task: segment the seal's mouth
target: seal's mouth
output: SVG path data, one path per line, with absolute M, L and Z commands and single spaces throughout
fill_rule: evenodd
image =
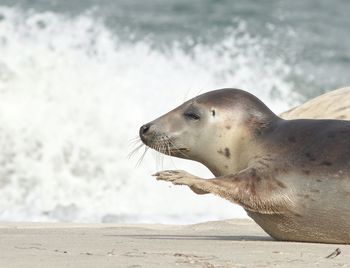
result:
M 191 150 L 188 148 L 173 148 L 175 149 L 170 149 L 169 152 L 170 154 L 168 155 L 171 155 L 171 153 L 183 153 L 188 152 Z
M 141 139 L 144 144 L 148 147 L 157 151 L 163 154 L 171 156 L 180 156 L 178 155 L 186 156 L 186 152 L 190 152 L 190 149 L 186 147 L 176 146 L 175 140 L 163 134 L 155 134 L 155 135 L 144 137 Z
M 188 155 L 186 153 L 190 151 L 190 149 L 186 147 L 180 146 L 176 143 L 176 139 L 174 137 L 170 137 L 165 133 L 156 131 L 151 127 L 155 124 L 151 123 L 142 126 L 139 132 L 139 136 L 143 144 L 147 146 L 146 148 L 150 148 L 155 150 L 161 153 L 166 155 L 179 157 L 184 158 L 188 158 Z
M 157 138 L 155 138 L 152 142 L 148 141 L 144 142 L 145 145 L 163 154 L 172 156 L 176 156 L 180 154 L 185 154 L 185 153 L 190 151 L 190 149 L 185 147 L 178 147 L 175 145 L 173 140 L 167 137 L 162 136 Z

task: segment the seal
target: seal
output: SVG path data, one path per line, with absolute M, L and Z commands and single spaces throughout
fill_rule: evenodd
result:
M 197 194 L 211 193 L 242 206 L 250 217 L 270 235 L 278 240 L 332 243 L 350 243 L 350 121 L 340 120 L 315 120 L 309 119 L 285 120 L 276 115 L 262 102 L 252 94 L 238 89 L 220 89 L 203 94 L 194 98 L 155 120 L 141 127 L 139 134 L 144 144 L 162 153 L 172 156 L 198 161 L 210 169 L 216 178 L 204 179 L 180 170 L 161 171 L 154 174 L 158 180 L 168 181 L 176 185 L 184 185 L 189 187 Z
M 280 113 L 280 117 L 287 119 L 333 119 L 350 120 L 350 87 L 345 87 L 328 92 L 322 95 L 310 100 L 303 104 L 281 114 Z

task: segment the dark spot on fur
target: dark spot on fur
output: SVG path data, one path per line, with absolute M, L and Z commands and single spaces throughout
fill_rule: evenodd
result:
M 289 138 L 288 136 L 288 141 L 292 143 L 295 143 L 296 142 L 296 138 L 294 136 L 290 136 Z
M 304 174 L 309 175 L 311 171 L 309 170 L 302 170 L 302 171 Z
M 249 175 L 250 175 L 251 180 L 256 181 L 254 182 L 259 182 L 263 179 L 259 176 L 258 175 L 258 174 L 256 170 L 257 169 L 252 168 L 250 171 Z
M 225 126 L 226 129 L 230 130 L 231 128 L 231 126 Z
M 280 181 L 276 179 L 274 179 L 274 180 L 279 187 L 282 188 L 286 188 L 285 184 Z
M 310 195 L 306 194 L 303 196 L 307 199 L 309 199 Z
M 311 153 L 307 152 L 306 154 L 305 152 L 305 155 L 308 159 L 310 161 L 315 161 L 316 159 Z
M 330 166 L 333 164 L 331 162 L 327 161 L 323 161 L 323 163 L 322 161 L 320 165 Z
M 347 117 L 345 115 L 341 115 L 341 116 L 336 117 L 336 119 L 345 119 Z
M 257 176 L 257 173 L 255 169 L 253 167 L 250 171 L 250 175 L 253 179 L 254 178 Z
M 322 180 L 320 179 L 316 179 L 317 182 L 322 182 Z
M 225 167 L 223 168 L 228 169 L 228 166 L 226 165 L 223 166 Z
M 319 192 L 321 191 L 317 189 L 311 189 L 310 192 L 320 193 Z
M 216 113 L 215 110 L 212 110 L 212 115 L 214 118 Z
M 223 155 L 227 158 L 229 159 L 230 157 L 230 150 L 227 148 L 225 148 L 224 151 L 221 149 L 217 151 L 219 154 Z
M 225 151 L 225 156 L 228 158 L 230 158 L 230 151 L 226 146 Z

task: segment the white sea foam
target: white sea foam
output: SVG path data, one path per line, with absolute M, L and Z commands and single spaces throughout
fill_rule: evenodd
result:
M 235 87 L 245 89 L 259 96 L 277 112 L 287 109 L 292 87 L 286 80 L 291 68 L 281 60 L 267 58 L 264 52 L 264 40 L 255 39 L 247 33 L 243 23 L 237 28 L 230 31 L 227 38 L 215 46 L 197 45 L 191 53 L 186 53 L 175 44 L 168 52 L 160 52 L 145 41 L 131 43 L 122 41 L 92 15 L 87 14 L 71 17 L 48 12 L 44 13 L 1 7 L 0 40 L 0 220 L 32 220 L 98 222 L 103 221 L 164 222 L 179 223 L 225 218 L 244 217 L 245 213 L 236 206 L 213 196 L 198 196 L 183 187 L 172 187 L 165 183 L 157 182 L 149 175 L 157 170 L 152 154 L 148 154 L 140 166 L 135 168 L 137 158 L 129 160 L 127 156 L 132 147 L 128 141 L 137 135 L 139 127 L 198 93 L 221 87 Z M 210 177 L 210 173 L 202 166 L 186 161 L 165 159 L 163 169 L 185 169 L 195 174 Z M 273 101 L 271 94 L 280 96 Z

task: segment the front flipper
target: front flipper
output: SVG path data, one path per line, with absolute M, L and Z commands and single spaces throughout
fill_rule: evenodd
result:
M 209 192 L 204 190 L 196 187 L 195 184 L 197 183 L 198 185 L 198 180 L 204 180 L 191 174 L 185 171 L 180 170 L 174 171 L 176 170 L 168 170 L 166 171 L 157 172 L 157 173 L 152 176 L 154 176 L 158 177 L 155 179 L 160 180 L 172 182 L 175 185 L 185 185 L 189 186 L 191 190 L 197 194 L 207 194 L 211 192 Z
M 154 173 L 157 179 L 171 182 L 175 185 L 186 185 L 197 191 L 205 193 L 212 193 L 228 200 L 234 203 L 237 203 L 248 210 L 265 214 L 280 214 L 292 208 L 293 204 L 290 198 L 291 193 L 283 183 L 279 181 L 274 177 L 262 171 L 258 172 L 256 168 L 248 168 L 236 174 L 209 179 L 203 179 L 190 174 L 184 171 L 171 171 L 171 170 Z

